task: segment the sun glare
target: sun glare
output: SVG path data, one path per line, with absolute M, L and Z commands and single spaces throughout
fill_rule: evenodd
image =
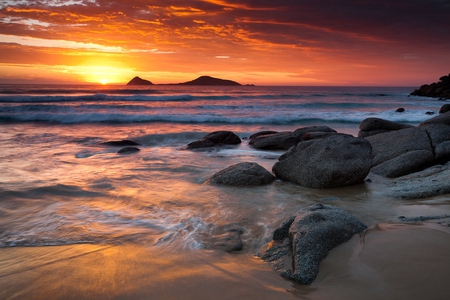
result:
M 106 85 L 108 82 L 108 80 L 106 79 L 101 79 L 101 81 L 100 81 L 102 85 Z

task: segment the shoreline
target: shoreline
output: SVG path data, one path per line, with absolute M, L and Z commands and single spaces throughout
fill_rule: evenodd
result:
M 300 285 L 281 278 L 268 264 L 248 253 L 230 254 L 218 251 L 197 250 L 178 253 L 162 248 L 126 244 L 114 246 L 108 245 L 89 245 L 85 244 L 43 247 L 17 247 L 0 249 L 0 282 L 2 299 L 151 299 L 155 298 L 178 299 L 205 299 L 213 297 L 217 299 L 244 298 L 272 299 L 276 298 L 291 299 L 303 298 L 312 300 L 351 299 L 443 299 L 450 291 L 445 281 L 450 262 L 447 258 L 450 248 L 449 230 L 430 224 L 392 224 L 384 223 L 373 227 L 363 236 L 356 235 L 349 241 L 338 246 L 322 261 L 317 279 L 312 285 Z

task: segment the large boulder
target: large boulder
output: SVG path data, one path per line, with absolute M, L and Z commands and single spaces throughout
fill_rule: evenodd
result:
M 366 138 L 372 146 L 373 158 L 372 165 L 373 167 L 411 151 L 420 150 L 428 151 L 433 153 L 429 137 L 425 129 L 418 127 L 408 128 L 371 136 Z
M 357 136 L 362 138 L 382 133 L 413 127 L 414 126 L 394 122 L 386 120 L 379 118 L 367 118 L 361 122 L 359 126 L 360 131 Z
M 250 137 L 249 145 L 257 149 L 276 150 L 287 150 L 293 146 L 296 146 L 299 142 L 310 139 L 317 138 L 323 138 L 325 133 L 327 135 L 333 134 L 337 134 L 336 131 L 326 126 L 309 126 L 307 127 L 300 128 L 292 132 L 279 132 L 264 134 L 257 134 Z M 315 132 L 316 136 L 312 137 Z M 317 136 L 318 133 L 322 136 Z
M 331 249 L 351 239 L 353 235 L 363 232 L 367 227 L 354 216 L 339 208 L 330 205 L 316 204 L 302 209 L 294 216 L 286 220 L 273 234 L 273 239 L 265 249 L 262 249 L 259 255 L 263 260 L 270 262 L 275 270 L 283 277 L 293 280 L 302 284 L 308 284 L 312 283 L 318 274 L 320 262 L 326 257 Z
M 431 167 L 419 172 L 414 173 L 398 178 L 384 188 L 383 192 L 384 194 L 389 197 L 405 199 L 418 199 L 432 197 L 438 195 L 446 194 L 450 193 L 450 161 L 444 165 L 438 165 Z
M 255 186 L 268 184 L 274 181 L 275 177 L 268 171 L 263 167 L 256 163 L 248 162 L 243 162 L 231 166 L 218 172 L 211 177 L 206 182 L 210 184 L 218 184 L 232 186 Z
M 319 188 L 331 188 L 354 184 L 363 182 L 370 170 L 372 159 L 372 152 L 370 143 L 367 140 L 346 135 L 336 135 L 327 138 L 302 142 L 280 157 L 278 162 L 273 167 L 273 171 L 278 178 L 290 181 L 306 187 Z
M 413 172 L 422 170 L 426 166 L 430 165 L 434 159 L 433 153 L 429 151 L 425 150 L 414 150 L 412 151 L 406 152 L 396 157 L 384 162 L 379 164 L 371 169 L 373 173 L 384 176 L 384 177 L 393 178 L 409 174 Z
M 187 149 L 194 149 L 211 147 L 223 145 L 235 145 L 241 143 L 241 140 L 237 135 L 230 131 L 217 131 L 210 133 L 201 139 L 190 143 L 187 145 Z
M 439 111 L 440 114 L 445 113 L 450 111 L 450 104 L 445 104 L 443 105 L 442 105 Z

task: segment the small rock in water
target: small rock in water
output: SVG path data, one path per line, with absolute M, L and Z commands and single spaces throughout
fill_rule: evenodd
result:
M 111 146 L 119 146 L 117 147 L 124 146 L 135 146 L 140 145 L 140 144 L 131 140 L 112 140 L 114 141 L 109 141 L 101 143 L 104 145 Z
M 139 150 L 141 149 L 134 147 L 126 147 L 121 149 L 116 153 L 123 154 L 129 154 L 137 152 L 141 151 Z
M 401 112 L 400 113 L 405 111 L 405 109 L 403 108 L 399 108 L 395 111 L 397 112 Z

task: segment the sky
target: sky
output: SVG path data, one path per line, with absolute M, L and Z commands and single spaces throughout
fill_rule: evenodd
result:
M 450 73 L 450 0 L 220 0 L 67 0 L 0 0 L 0 83 L 83 83 L 124 84 L 137 75 L 158 84 L 184 82 L 205 75 L 238 81 L 243 84 L 278 85 L 416 86 L 437 81 L 442 76 Z

